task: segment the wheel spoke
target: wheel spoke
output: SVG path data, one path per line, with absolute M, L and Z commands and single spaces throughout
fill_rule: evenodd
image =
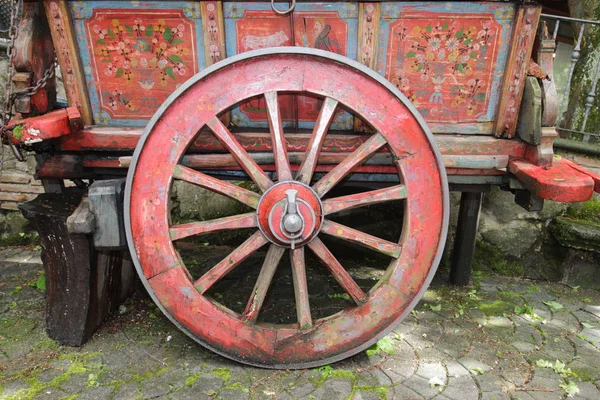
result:
M 296 180 L 308 185 L 310 183 L 317 164 L 323 143 L 332 120 L 338 103 L 336 100 L 330 98 L 326 98 L 321 109 L 318 117 L 316 121 L 312 136 L 308 145 L 306 155 L 296 176 Z
M 292 180 L 292 175 L 290 165 L 287 154 L 287 145 L 285 141 L 282 123 L 282 119 L 278 102 L 277 92 L 274 91 L 265 93 L 266 106 L 272 142 L 278 181 L 285 181 Z
M 219 232 L 227 230 L 257 227 L 255 212 L 243 214 L 216 219 L 208 221 L 196 222 L 188 223 L 174 226 L 170 228 L 170 236 L 173 241 L 196 235 Z
M 254 322 L 257 318 L 276 270 L 285 251 L 285 249 L 272 244 L 267 252 L 264 262 L 258 277 L 250 299 L 246 307 L 243 318 L 245 320 Z
M 217 117 L 213 117 L 207 124 L 224 147 L 228 149 L 240 165 L 263 192 L 274 184 L 271 180 L 240 144 L 233 135 Z
M 260 196 L 258 194 L 226 182 L 220 180 L 181 165 L 178 165 L 174 167 L 173 176 L 178 179 L 197 185 L 212 191 L 223 195 L 247 205 L 255 209 L 257 208 Z
M 348 294 L 352 297 L 355 302 L 359 305 L 365 302 L 367 298 L 366 294 L 362 290 L 356 283 L 350 275 L 341 265 L 335 257 L 327 248 L 319 238 L 316 238 L 308 244 L 309 247 L 325 265 L 333 275 L 336 280 Z
M 373 136 L 333 169 L 313 186 L 313 188 L 318 195 L 322 197 L 328 192 L 357 166 L 387 143 L 386 139 L 379 133 Z
M 301 329 L 307 329 L 312 327 L 312 320 L 309 302 L 307 282 L 305 264 L 304 247 L 303 247 L 292 250 L 290 254 L 293 280 L 294 285 L 297 319 Z
M 356 194 L 334 198 L 323 201 L 324 214 L 327 215 L 345 210 L 391 201 L 405 199 L 407 195 L 406 187 L 403 185 L 397 185 L 392 187 Z
M 400 255 L 402 247 L 398 244 L 379 238 L 348 227 L 329 220 L 324 220 L 321 232 L 348 241 L 355 243 L 364 247 L 369 248 L 397 259 Z
M 202 294 L 208 290 L 217 282 L 236 267 L 251 254 L 267 243 L 267 240 L 260 231 L 258 231 L 248 239 L 225 258 L 212 268 L 194 283 L 195 288 Z

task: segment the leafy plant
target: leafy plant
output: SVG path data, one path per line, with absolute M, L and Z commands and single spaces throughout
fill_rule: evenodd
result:
M 378 354 L 382 352 L 391 355 L 395 354 L 395 351 L 392 340 L 388 337 L 384 337 L 368 349 L 366 351 L 367 356 L 372 356 Z
M 432 305 L 428 305 L 428 306 L 431 311 L 440 312 L 441 310 L 441 304 L 439 304 L 434 306 Z
M 350 300 L 350 296 L 346 293 L 336 293 L 338 294 L 329 295 L 327 296 L 331 299 L 337 299 Z
M 564 391 L 567 395 L 567 397 L 572 397 L 577 394 L 579 394 L 580 390 L 576 384 L 572 381 L 568 381 L 568 383 L 559 385 L 560 388 L 564 390 Z
M 536 360 L 536 366 L 540 368 L 552 369 L 554 371 L 559 374 L 564 378 L 571 377 L 577 377 L 579 376 L 570 369 L 566 367 L 566 364 L 558 360 L 553 363 L 543 359 Z
M 555 312 L 564 308 L 564 307 L 562 304 L 555 301 L 545 301 L 544 304 L 549 307 L 552 312 Z
M 42 273 L 38 278 L 37 280 L 29 283 L 29 287 L 34 287 L 43 292 L 46 291 L 46 277 L 45 273 Z

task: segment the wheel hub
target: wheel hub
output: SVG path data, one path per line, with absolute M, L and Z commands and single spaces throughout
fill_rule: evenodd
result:
M 275 185 L 265 192 L 261 198 L 257 210 L 257 218 L 259 227 L 265 236 L 273 243 L 277 245 L 294 249 L 311 241 L 320 231 L 323 219 L 322 205 L 318 196 L 310 187 L 298 182 L 283 182 Z

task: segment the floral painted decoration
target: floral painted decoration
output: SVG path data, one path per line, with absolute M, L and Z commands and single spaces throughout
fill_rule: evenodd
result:
M 91 39 L 101 105 L 114 118 L 130 118 L 131 113 L 135 112 L 136 116 L 150 117 L 172 91 L 196 72 L 197 68 L 192 46 L 194 34 L 194 27 L 183 17 L 166 14 L 162 16 L 156 14 L 149 16 L 132 13 L 131 17 L 110 18 L 110 14 L 98 12 L 85 22 Z
M 417 18 L 398 21 L 391 26 L 390 53 L 392 68 L 388 70 L 388 77 L 430 121 L 443 122 L 461 122 L 474 119 L 484 114 L 487 108 L 490 74 L 493 69 L 499 26 L 490 18 L 441 18 L 425 20 Z

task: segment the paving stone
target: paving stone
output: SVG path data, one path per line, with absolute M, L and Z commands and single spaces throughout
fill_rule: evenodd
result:
M 593 315 L 598 318 L 600 318 L 600 306 L 592 305 L 588 305 L 584 307 L 584 309 L 585 311 Z
M 316 399 L 333 399 L 342 398 L 350 393 L 352 389 L 352 384 L 350 380 L 344 379 L 336 379 L 330 378 L 325 381 L 320 387 L 315 390 L 312 394 Z
M 97 400 L 110 399 L 115 387 L 110 386 L 104 387 L 100 386 L 98 387 L 90 387 L 85 390 L 78 398 L 78 400 Z
M 410 388 L 403 384 L 401 384 L 392 389 L 392 395 L 393 395 L 392 399 L 403 399 L 407 400 L 418 399 L 422 399 L 423 397 L 419 394 Z
M 495 392 L 486 392 L 482 393 L 481 398 L 481 400 L 509 400 L 511 399 L 507 393 L 502 391 L 497 391 Z
M 462 377 L 450 378 L 449 377 L 447 386 L 442 393 L 446 397 L 457 400 L 468 399 L 478 399 L 479 390 L 477 385 L 473 378 L 469 376 L 460 376 Z
M 218 399 L 229 400 L 227 399 L 245 400 L 250 398 L 250 393 L 242 391 L 239 389 L 230 389 L 224 388 L 219 394 Z M 269 393 L 276 393 L 274 392 L 260 393 L 259 391 L 259 396 L 255 397 L 257 399 L 274 399 L 275 397 Z
M 139 398 L 142 393 L 138 382 L 131 382 L 123 385 L 118 388 L 115 392 L 114 396 L 111 400 L 127 400 L 137 398 Z
M 62 399 L 68 395 L 64 392 L 56 388 L 52 387 L 49 388 L 44 390 L 43 390 L 39 393 L 33 397 L 33 400 L 58 400 Z
M 27 389 L 30 388 L 29 384 L 23 379 L 19 379 L 7 383 L 4 388 L 4 392 L 0 392 L 3 398 L 14 395 L 21 390 Z
M 500 376 L 495 374 L 484 374 L 480 375 L 474 376 L 474 378 L 477 382 L 479 389 L 483 392 L 493 392 L 502 391 L 511 385 Z
M 295 398 L 303 398 L 314 392 L 316 390 L 316 386 L 312 383 L 304 379 L 299 379 L 295 384 L 293 388 L 290 389 L 290 394 Z
M 377 391 L 357 391 L 354 395 L 353 400 L 380 400 L 389 399 L 391 391 L 386 388 L 381 388 Z
M 402 384 L 420 395 L 425 398 L 432 398 L 437 395 L 440 394 L 444 387 L 438 386 L 430 387 L 429 380 L 416 375 L 414 375 L 403 382 Z
M 595 385 L 590 382 L 578 382 L 577 385 L 580 391 L 578 397 L 591 400 L 596 400 L 600 398 L 600 391 Z
M 73 374 L 65 381 L 60 383 L 59 385 L 61 389 L 70 394 L 74 394 L 81 393 L 85 390 L 88 384 L 88 374 Z
M 446 382 L 446 371 L 444 367 L 441 363 L 427 363 L 421 362 L 417 370 L 416 374 L 426 379 L 439 378 Z
M 472 358 L 468 357 L 463 357 L 462 359 L 456 360 L 468 370 L 471 371 L 476 370 L 480 370 L 484 372 L 484 373 L 492 369 L 492 367 L 484 363 Z

